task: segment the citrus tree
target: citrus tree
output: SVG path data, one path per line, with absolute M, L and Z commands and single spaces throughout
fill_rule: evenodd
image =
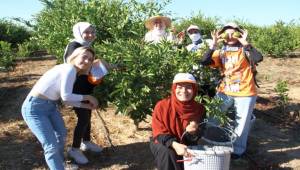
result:
M 126 39 L 129 37 L 139 39 L 141 39 L 145 32 L 143 23 L 147 17 L 160 13 L 165 5 L 170 2 L 169 0 L 159 1 L 149 1 L 142 3 L 135 0 L 124 1 L 122 0 L 40 0 L 44 5 L 43 9 L 36 17 L 36 24 L 34 28 L 37 33 L 36 38 L 39 42 L 42 45 L 47 49 L 49 53 L 53 54 L 61 60 L 65 48 L 69 41 L 73 39 L 72 28 L 75 23 L 82 21 L 86 21 L 96 26 L 97 39 L 95 40 L 95 44 L 100 44 L 104 41 L 108 41 L 112 42 L 118 39 Z
M 139 122 L 145 119 L 148 114 L 151 115 L 152 110 L 157 102 L 161 99 L 170 95 L 171 83 L 176 73 L 181 72 L 188 72 L 193 74 L 197 79 L 200 87 L 204 85 L 214 86 L 216 81 L 213 75 L 213 71 L 207 67 L 199 67 L 199 61 L 205 49 L 196 53 L 189 52 L 184 48 L 178 48 L 173 44 L 169 42 L 165 42 L 158 44 L 149 44 L 141 42 L 141 40 L 127 39 L 129 40 L 119 40 L 113 43 L 109 42 L 96 46 L 97 54 L 101 54 L 101 57 L 112 63 L 118 63 L 120 67 L 120 70 L 111 72 L 105 79 L 104 83 L 99 86 L 96 90 L 95 93 L 103 107 L 107 107 L 107 102 L 112 102 L 117 108 L 116 112 L 128 115 L 136 122 Z M 198 100 L 202 100 L 201 96 Z
M 26 27 L 6 19 L 0 19 L 0 41 L 4 41 L 11 44 L 12 47 L 17 47 L 17 44 L 20 44 L 29 39 L 32 35 L 32 31 L 31 31 Z
M 11 44 L 7 42 L 3 41 L 0 41 L 0 71 L 5 70 L 7 70 L 13 66 L 13 61 L 15 58 L 12 51 L 11 46 Z
M 295 50 L 295 49 L 300 47 L 299 41 L 299 37 L 296 36 L 296 27 L 293 23 L 287 24 L 279 20 L 276 24 L 270 27 L 264 27 L 260 29 L 258 29 L 256 36 L 253 40 L 258 47 L 266 54 L 269 54 L 275 57 L 281 57 L 286 53 Z

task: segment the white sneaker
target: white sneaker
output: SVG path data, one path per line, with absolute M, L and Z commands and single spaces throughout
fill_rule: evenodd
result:
M 80 149 L 84 151 L 89 151 L 87 150 L 98 153 L 102 152 L 103 148 L 89 141 L 83 141 L 81 144 Z
M 70 147 L 68 150 L 68 154 L 70 158 L 71 156 L 72 160 L 73 158 L 75 162 L 79 164 L 86 164 L 88 163 L 88 159 L 86 157 L 81 151 L 81 150 L 76 148 Z
M 65 170 L 75 170 L 79 169 L 78 165 L 70 163 L 65 163 L 64 166 Z

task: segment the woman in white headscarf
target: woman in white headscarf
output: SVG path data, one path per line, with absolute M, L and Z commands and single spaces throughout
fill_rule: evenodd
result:
M 72 53 L 76 48 L 84 46 L 89 47 L 90 47 L 92 43 L 96 38 L 95 29 L 90 23 L 86 22 L 77 22 L 73 27 L 73 34 L 74 38 L 67 46 L 64 55 L 64 61 L 65 63 L 67 59 Z
M 73 159 L 79 164 L 84 164 L 88 163 L 88 158 L 81 152 L 87 150 L 95 152 L 101 152 L 102 148 L 91 141 L 90 133 L 91 125 L 91 109 L 82 108 L 74 107 L 74 110 L 77 116 L 77 124 L 74 130 L 74 134 L 72 146 L 68 150 L 68 155 Z M 90 47 L 92 43 L 96 38 L 95 29 L 90 23 L 86 22 L 77 22 L 73 27 L 73 32 L 74 38 L 68 45 L 65 52 L 64 57 L 65 63 L 73 52 L 76 49 L 80 47 Z M 73 93 L 85 95 L 91 95 L 95 86 L 100 83 L 96 83 L 91 82 L 89 75 L 89 71 L 85 73 L 78 73 L 74 85 L 73 89 Z M 96 62 L 100 62 L 100 60 L 95 60 L 92 69 L 93 69 Z M 107 71 L 106 68 L 108 67 L 103 67 L 106 75 Z

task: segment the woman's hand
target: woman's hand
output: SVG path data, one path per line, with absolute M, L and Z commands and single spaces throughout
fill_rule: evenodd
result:
M 180 32 L 179 32 L 176 36 L 179 41 L 179 42 L 183 42 L 183 41 L 185 37 L 185 31 L 184 30 Z
M 93 110 L 94 108 L 88 103 L 81 103 L 80 106 L 80 108 L 85 108 L 86 109 Z
M 243 31 L 240 38 L 238 38 L 238 41 L 244 46 L 248 46 L 249 44 L 246 39 L 247 39 L 248 33 L 248 31 L 246 30 L 241 30 Z
M 214 30 L 211 32 L 212 42 L 212 46 L 213 48 L 217 47 L 217 45 L 220 39 L 221 35 L 219 35 L 219 31 L 218 30 Z
M 85 105 L 89 105 L 89 106 L 91 110 L 99 108 L 98 107 L 98 100 L 94 97 L 90 95 L 84 95 L 83 100 Z
M 187 132 L 191 134 L 195 134 L 197 132 L 198 126 L 198 125 L 196 121 L 192 121 L 187 125 L 186 130 Z
M 187 157 L 191 157 L 194 156 L 194 155 L 187 151 L 187 146 L 183 144 L 177 143 L 179 142 L 174 141 L 173 143 L 172 141 L 172 147 L 175 151 L 177 154 L 178 155 Z

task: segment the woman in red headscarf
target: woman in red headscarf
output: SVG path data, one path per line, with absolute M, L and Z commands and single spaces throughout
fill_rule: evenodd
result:
M 205 114 L 205 110 L 203 105 L 195 101 L 194 99 L 197 94 L 197 85 L 194 77 L 188 73 L 178 73 L 174 78 L 172 88 L 171 96 L 160 101 L 156 105 L 152 117 L 152 126 L 153 136 L 150 143 L 150 149 L 155 158 L 155 162 L 159 170 L 179 170 L 183 169 L 183 164 L 176 161 L 179 160 L 184 156 L 188 157 L 193 155 L 187 151 L 187 145 L 196 145 L 198 140 L 200 137 L 200 129 L 198 128 L 198 124 L 203 121 Z

